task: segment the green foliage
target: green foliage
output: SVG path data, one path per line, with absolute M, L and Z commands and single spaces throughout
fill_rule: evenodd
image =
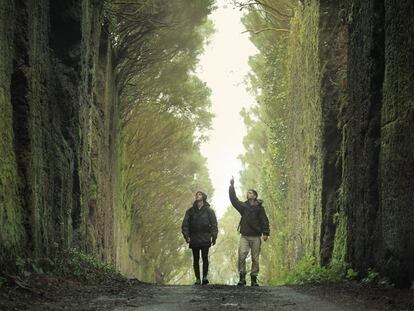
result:
M 358 273 L 351 268 L 350 268 L 347 270 L 346 279 L 351 280 L 353 280 L 357 279 L 358 275 Z
M 378 282 L 379 277 L 379 273 L 375 271 L 376 270 L 370 268 L 366 277 L 362 279 L 361 283 L 362 282 L 364 284 L 373 284 Z
M 265 31 L 252 35 L 252 41 L 261 52 L 250 59 L 249 89 L 256 98 L 257 105 L 249 111 L 241 111 L 247 130 L 247 134 L 243 141 L 246 152 L 240 156 L 243 166 L 241 174 L 241 181 L 243 190 L 250 188 L 256 188 L 264 203 L 270 221 L 271 231 L 271 238 L 263 245 L 261 261 L 261 283 L 275 284 L 284 275 L 288 262 L 286 243 L 290 233 L 289 225 L 286 221 L 287 214 L 286 205 L 288 185 L 287 174 L 287 165 L 288 127 L 289 123 L 288 112 L 288 70 L 286 66 L 288 55 L 288 36 L 284 33 L 269 31 Z M 246 14 L 243 21 L 247 29 L 256 29 L 264 26 L 267 22 L 264 16 L 253 10 Z
M 334 223 L 336 227 L 334 245 L 333 253 L 332 256 L 333 260 L 341 261 L 345 261 L 346 241 L 347 236 L 346 231 L 346 223 L 347 225 L 346 215 L 344 211 L 345 207 L 343 202 L 344 194 L 341 186 L 338 192 L 338 206 L 340 207 L 340 211 L 334 214 Z
M 32 258 L 28 257 L 24 258 L 18 256 L 15 258 L 14 263 L 15 264 L 11 263 L 4 272 L 7 272 L 15 274 L 24 279 L 30 277 L 33 273 L 38 274 L 42 274 L 53 271 L 55 264 L 51 259 L 47 258 Z
M 51 262 L 53 269 L 53 273 L 61 276 L 72 277 L 85 281 L 101 281 L 111 277 L 117 274 L 115 267 L 98 259 L 93 255 L 85 253 L 74 248 L 72 248 L 60 255 L 55 263 Z
M 201 53 L 207 37 L 213 32 L 212 23 L 207 21 L 207 16 L 212 9 L 213 1 L 189 0 L 179 0 L 169 1 L 154 0 L 143 3 L 139 1 L 132 1 L 125 3 L 107 1 L 106 8 L 107 19 L 111 26 L 112 37 L 115 57 L 116 81 L 121 94 L 121 111 L 122 123 L 129 122 L 128 113 L 140 103 L 156 102 L 165 107 L 177 109 L 182 113 L 195 113 L 196 106 L 202 106 L 204 102 L 204 94 L 199 98 L 182 96 L 190 93 L 179 89 L 191 87 L 194 82 L 199 83 L 191 74 L 195 69 L 198 60 L 197 55 Z
M 357 278 L 358 274 L 354 271 L 346 264 L 342 262 L 332 262 L 329 266 L 325 267 L 320 266 L 315 257 L 311 256 L 306 256 L 306 257 L 298 261 L 295 267 L 292 271 L 288 272 L 285 279 L 280 280 L 280 284 L 294 284 L 315 283 L 336 282 L 341 281 L 346 279 L 353 280 Z
M 289 112 L 287 116 L 289 120 L 287 135 L 289 143 L 287 147 L 288 160 L 287 165 L 287 176 L 289 186 L 287 203 L 288 215 L 287 221 L 291 224 L 291 232 L 294 232 L 288 242 L 288 252 L 292 266 L 297 259 L 307 255 L 319 257 L 319 250 L 321 215 L 322 166 L 321 133 L 320 77 L 319 50 L 319 6 L 317 1 L 308 1 L 305 5 L 297 8 L 295 16 L 291 21 L 291 29 L 288 46 L 289 54 L 287 64 L 289 69 L 288 88 L 288 98 Z
M 181 234 L 181 222 L 186 209 L 192 205 L 194 193 L 201 189 L 211 197 L 213 190 L 206 165 L 206 160 L 200 153 L 199 144 L 206 140 L 206 132 L 210 127 L 213 116 L 210 111 L 210 90 L 195 74 L 198 57 L 213 30 L 212 23 L 206 18 L 212 7 L 213 1 L 176 0 L 168 2 L 153 0 L 144 2 L 134 1 L 126 3 L 106 3 L 107 16 L 111 21 L 111 29 L 114 43 L 117 84 L 120 91 L 121 120 L 122 124 L 121 145 L 122 160 L 121 171 L 121 207 L 118 211 L 118 223 L 120 235 L 118 251 L 121 271 L 147 281 L 163 283 L 179 279 L 188 265 L 189 254 Z
M 256 18 L 254 23 L 250 24 L 248 29 L 251 33 L 256 34 L 266 31 L 277 35 L 277 33 L 288 31 L 289 23 L 294 14 L 296 4 L 294 1 L 286 0 L 232 0 L 233 4 L 240 9 L 248 9 L 250 14 L 255 14 L 261 18 Z
M 250 59 L 251 74 L 249 74 L 250 90 L 256 97 L 257 105 L 250 110 L 241 112 L 248 130 L 244 140 L 246 152 L 240 157 L 243 167 L 241 182 L 244 189 L 253 187 L 258 189 L 269 215 L 272 235 L 267 247 L 263 248 L 261 279 L 270 284 L 284 282 L 295 283 L 317 281 L 329 281 L 355 277 L 353 271 L 348 269 L 344 260 L 346 241 L 346 217 L 342 209 L 338 209 L 334 219 L 336 230 L 333 260 L 329 267 L 319 266 L 320 236 L 322 217 L 322 162 L 323 164 L 321 109 L 320 97 L 321 93 L 321 76 L 322 66 L 319 53 L 319 1 L 306 1 L 295 6 L 284 6 L 285 1 L 238 1 L 241 6 L 250 8 L 243 21 L 247 29 L 253 29 L 251 40 L 261 52 Z M 269 15 L 269 4 L 281 12 L 290 12 L 289 7 L 295 10 L 284 26 L 289 28 L 289 34 L 278 31 L 256 31 L 262 29 L 275 28 L 283 19 L 276 24 L 273 16 Z
M 181 221 L 184 215 L 185 209 L 191 206 L 195 192 L 200 189 L 211 195 L 213 191 L 206 166 L 205 160 L 200 154 L 198 143 L 194 142 L 194 127 L 189 120 L 183 119 L 168 112 L 160 111 L 155 107 L 148 107 L 149 111 L 143 108 L 132 126 L 139 136 L 133 137 L 131 143 L 125 145 L 126 162 L 131 164 L 124 171 L 125 181 L 124 188 L 125 198 L 124 205 L 126 209 L 130 211 L 131 223 L 129 245 L 135 251 L 128 254 L 141 263 L 146 262 L 151 264 L 144 271 L 150 275 L 139 274 L 142 279 L 166 282 L 184 263 L 184 258 L 181 249 L 184 242 L 181 236 Z M 130 129 L 129 125 L 126 130 Z
M 22 280 L 27 280 L 34 274 L 43 274 L 54 275 L 60 277 L 76 279 L 85 282 L 94 282 L 106 280 L 106 279 L 120 277 L 120 275 L 117 271 L 114 266 L 96 258 L 94 255 L 85 253 L 74 248 L 58 253 L 54 259 L 48 258 L 25 258 L 17 257 L 14 263 L 15 267 L 9 266 L 7 271 L 0 271 L 8 274 L 5 275 L 11 274 L 16 278 Z M 0 277 L 0 288 L 8 285 L 7 278 Z
M 393 287 L 393 285 L 390 280 L 386 277 L 382 277 L 379 272 L 372 268 L 369 268 L 368 271 L 367 275 L 362 279 L 361 280 L 361 284 L 371 286 L 371 287 L 375 287 L 388 288 Z
M 16 266 L 18 274 L 23 275 L 25 275 L 27 270 L 26 269 L 26 260 L 22 259 L 24 258 L 17 257 L 16 260 Z
M 5 256 L 10 261 L 23 252 L 26 230 L 36 257 L 53 254 L 53 244 L 56 240 L 63 249 L 72 243 L 72 228 L 80 247 L 99 254 L 100 258 L 119 260 L 119 267 L 135 275 L 145 271 L 147 280 L 167 281 L 184 259 L 179 225 L 185 209 L 191 205 L 195 191 L 201 189 L 211 195 L 213 191 L 204 159 L 200 154 L 199 147 L 211 122 L 209 88 L 195 76 L 194 70 L 208 36 L 213 30 L 212 23 L 206 19 L 214 1 L 206 0 L 181 0 L 117 1 L 108 0 L 83 3 L 82 7 L 69 12 L 75 21 L 80 17 L 80 25 L 71 25 L 74 29 L 80 27 L 82 37 L 74 46 L 80 46 L 80 52 L 76 48 L 75 58 L 79 58 L 80 68 L 61 63 L 51 49 L 47 29 L 50 11 L 44 9 L 43 2 L 21 5 L 31 13 L 22 23 L 33 31 L 20 35 L 26 39 L 16 52 L 24 54 L 25 64 L 14 68 L 28 77 L 28 91 L 20 96 L 29 109 L 27 120 L 28 135 L 27 142 L 13 136 L 13 114 L 10 91 L 13 63 L 20 63 L 19 55 L 13 58 L 14 27 L 21 24 L 14 23 L 13 3 L 9 2 L 0 5 L 1 50 L 0 69 L 0 155 L 0 262 Z M 61 272 L 78 276 L 105 269 L 87 255 L 71 250 Z M 19 259 L 16 264 L 21 271 L 41 272 L 43 268 L 35 263 L 28 271 L 27 264 Z M 30 142 L 27 152 L 16 153 L 16 146 Z M 64 74 L 54 82 L 50 78 L 56 68 Z M 53 105 L 60 94 L 69 99 L 62 105 Z M 72 77 L 81 75 L 80 81 L 73 81 L 76 94 L 71 94 Z M 16 156 L 23 166 L 18 170 Z M 23 206 L 31 212 L 25 216 Z M 69 5 L 64 8 L 70 11 L 73 6 Z M 19 175 L 23 178 L 20 186 Z

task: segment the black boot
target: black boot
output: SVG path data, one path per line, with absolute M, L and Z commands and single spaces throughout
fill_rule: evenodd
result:
M 195 285 L 201 285 L 201 282 L 199 278 L 197 278 L 194 284 Z
M 259 286 L 259 285 L 257 281 L 257 276 L 251 276 L 251 286 Z
M 238 283 L 237 282 L 237 286 L 242 286 L 246 285 L 246 283 L 245 274 L 240 273 L 240 279 Z
M 209 281 L 206 275 L 204 278 L 203 276 L 202 285 L 206 285 L 209 284 Z

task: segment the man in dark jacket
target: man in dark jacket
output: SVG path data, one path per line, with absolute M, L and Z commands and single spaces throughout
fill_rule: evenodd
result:
M 264 208 L 262 205 L 262 201 L 257 199 L 258 195 L 256 191 L 252 189 L 247 191 L 247 201 L 243 202 L 239 201 L 236 195 L 234 187 L 234 177 L 230 181 L 229 194 L 231 203 L 241 215 L 241 218 L 239 226 L 241 235 L 238 254 L 239 256 L 238 263 L 238 267 L 240 275 L 240 279 L 237 285 L 241 286 L 246 285 L 246 259 L 250 250 L 251 252 L 252 261 L 251 276 L 251 286 L 258 286 L 257 277 L 259 270 L 259 260 L 261 245 L 261 236 L 266 242 L 270 233 L 269 222 Z
M 217 221 L 214 211 L 207 201 L 207 195 L 199 190 L 196 194 L 193 206 L 186 211 L 184 219 L 182 223 L 182 233 L 193 253 L 193 264 L 196 280 L 195 285 L 201 285 L 200 277 L 199 260 L 201 251 L 203 263 L 203 275 L 202 284 L 205 285 L 209 283 L 207 275 L 208 275 L 208 256 L 209 248 L 216 243 L 217 236 L 218 232 Z

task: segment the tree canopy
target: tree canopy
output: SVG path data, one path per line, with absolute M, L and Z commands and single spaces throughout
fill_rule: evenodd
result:
M 196 191 L 201 190 L 212 196 L 213 190 L 206 165 L 206 160 L 200 153 L 200 143 L 207 139 L 205 132 L 210 128 L 213 115 L 210 111 L 210 89 L 194 74 L 198 59 L 208 37 L 214 30 L 211 22 L 206 18 L 213 8 L 213 1 L 190 0 L 108 1 L 105 5 L 108 26 L 110 30 L 114 52 L 114 66 L 117 86 L 120 92 L 121 120 L 122 124 L 121 143 L 122 164 L 121 168 L 122 188 L 123 222 L 128 232 L 122 247 L 127 258 L 128 271 L 144 280 L 165 283 L 173 278 L 188 259 L 180 228 L 185 209 L 191 206 Z

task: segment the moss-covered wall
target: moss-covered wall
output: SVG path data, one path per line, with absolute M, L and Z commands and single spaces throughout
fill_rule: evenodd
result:
M 379 167 L 380 209 L 382 213 L 382 230 L 384 254 L 383 263 L 377 265 L 378 269 L 390 276 L 393 281 L 409 287 L 414 278 L 414 134 L 414 2 L 409 0 L 401 1 L 384 0 L 385 12 L 384 28 L 385 32 L 384 59 L 385 66 L 380 126 L 381 130 L 381 137 Z
M 19 192 L 19 176 L 15 148 L 15 137 L 13 129 L 13 110 L 10 86 L 12 78 L 13 68 L 13 58 L 14 54 L 13 45 L 15 14 L 14 6 L 12 1 L 1 1 L 0 4 L 0 138 L 0 228 L 0 261 L 7 261 L 12 258 L 14 254 L 21 254 L 25 240 L 25 236 L 23 222 L 24 217 L 23 213 L 22 204 Z
M 349 6 L 348 24 L 349 34 L 348 89 L 348 99 L 342 110 L 341 121 L 344 128 L 343 133 L 343 173 L 342 180 L 343 202 L 347 215 L 348 225 L 347 230 L 348 234 L 346 258 L 358 272 L 366 271 L 378 260 L 377 256 L 381 247 L 380 229 L 381 223 L 381 217 L 379 207 L 378 168 L 380 140 L 380 126 L 382 98 L 382 86 L 384 67 L 383 47 L 384 43 L 383 24 L 384 8 L 379 1 L 358 1 Z
M 75 245 L 109 261 L 115 261 L 114 230 L 114 214 L 118 153 L 118 95 L 114 82 L 111 45 L 108 39 L 108 31 L 102 31 L 102 5 L 100 1 L 83 0 L 61 1 L 36 0 L 28 1 L 11 1 L 2 0 L 1 5 L 0 64 L 1 153 L 0 172 L 0 244 L 1 254 L 9 254 L 8 258 L 0 258 L 1 261 L 10 260 L 17 256 L 52 256 L 58 251 Z
M 327 265 L 333 260 L 348 262 L 363 277 L 372 269 L 379 271 L 399 286 L 410 286 L 414 276 L 413 212 L 414 192 L 413 186 L 414 170 L 414 87 L 413 83 L 414 61 L 414 2 L 374 0 L 364 1 L 345 0 L 340 2 L 327 0 L 309 0 L 298 6 L 295 17 L 291 21 L 290 39 L 289 82 L 289 102 L 291 111 L 289 157 L 288 222 L 292 232 L 289 240 L 288 257 L 294 262 L 306 255 L 312 255 L 320 259 L 321 265 Z
M 287 221 L 291 233 L 287 240 L 288 267 L 307 255 L 316 256 L 324 266 L 333 260 L 346 261 L 363 276 L 373 267 L 401 286 L 409 286 L 414 277 L 414 233 L 413 229 L 414 175 L 414 57 L 414 2 L 383 0 L 355 1 L 308 0 L 298 5 L 289 36 L 289 121 Z M 103 18 L 102 1 L 82 0 L 60 1 L 36 0 L 0 0 L 0 232 L 0 263 L 6 262 L 18 256 L 52 256 L 58 251 L 75 245 L 106 260 L 115 262 L 126 273 L 134 265 L 128 254 L 140 249 L 128 249 L 131 216 L 122 209 L 120 165 L 121 154 L 119 131 L 118 94 L 114 82 L 111 45 Z
M 343 21 L 340 17 L 340 7 L 337 2 L 328 0 L 320 1 L 308 1 L 297 7 L 295 17 L 291 20 L 288 67 L 290 72 L 288 101 L 290 106 L 288 158 L 288 219 L 291 235 L 289 239 L 288 256 L 292 266 L 298 260 L 311 255 L 324 265 L 330 264 L 332 258 L 343 252 L 346 235 L 342 229 L 337 236 L 336 226 L 344 226 L 344 217 L 339 204 L 339 190 L 341 182 L 340 148 L 341 140 L 341 131 L 338 121 L 338 114 L 345 88 L 344 70 L 346 69 L 347 51 L 345 42 L 347 38 Z
M 413 100 L 413 59 L 407 55 L 413 55 L 414 49 L 413 35 L 414 5 L 411 1 L 349 1 L 345 4 L 349 32 L 348 97 L 340 118 L 343 126 L 343 162 L 342 195 L 347 218 L 347 227 L 348 239 L 345 259 L 364 276 L 370 268 L 378 270 L 399 286 L 409 286 L 414 276 L 413 264 L 411 259 L 414 253 L 412 230 L 414 215 L 412 211 L 413 193 L 412 179 L 414 175 L 413 158 L 414 127 L 412 122 Z
M 112 58 L 112 50 L 108 26 L 103 20 L 103 2 L 82 1 L 81 81 L 80 90 L 80 111 L 79 115 L 80 133 L 79 160 L 78 158 L 81 195 L 81 221 L 80 236 L 87 241 L 87 247 L 99 254 L 99 257 L 105 260 L 114 261 L 115 257 L 114 234 L 114 198 L 116 172 L 118 133 L 118 95 L 115 86 Z
M 287 257 L 291 267 L 298 260 L 308 255 L 319 257 L 319 250 L 321 215 L 321 171 L 322 167 L 321 156 L 321 121 L 320 86 L 321 80 L 320 76 L 319 47 L 319 2 L 311 1 L 304 6 L 297 9 L 295 17 L 291 20 L 291 30 L 289 42 L 289 54 L 288 67 L 290 71 L 288 82 L 289 88 L 288 103 L 290 112 L 288 123 L 288 159 L 287 163 L 288 169 L 288 196 L 287 200 L 288 208 L 287 216 L 289 225 L 290 236 L 288 238 Z
M 346 259 L 362 276 L 367 274 L 369 268 L 374 269 L 389 277 L 391 281 L 399 286 L 410 286 L 414 276 L 414 267 L 412 260 L 414 254 L 413 233 L 414 215 L 412 207 L 414 200 L 413 184 L 414 170 L 414 127 L 413 123 L 414 93 L 413 77 L 414 61 L 412 57 L 414 50 L 414 3 L 410 1 L 373 1 L 344 1 L 344 8 L 347 18 L 349 38 L 348 51 L 347 98 L 344 102 L 339 119 L 342 127 L 342 177 L 341 196 L 347 219 L 347 236 Z
M 320 239 L 320 263 L 327 266 L 331 261 L 333 257 L 337 258 L 339 250 L 344 248 L 344 241 L 347 237 L 340 231 L 337 232 L 337 227 L 344 223 L 342 211 L 339 204 L 339 189 L 341 180 L 340 155 L 338 151 L 340 147 L 341 137 L 341 131 L 338 122 L 338 114 L 343 92 L 345 87 L 343 78 L 347 57 L 346 42 L 346 33 L 339 3 L 331 0 L 321 0 L 319 6 L 319 57 L 321 64 L 321 78 L 320 99 L 322 115 L 321 114 L 321 121 L 322 168 L 321 173 L 322 184 L 321 199 L 321 211 L 322 217 Z

